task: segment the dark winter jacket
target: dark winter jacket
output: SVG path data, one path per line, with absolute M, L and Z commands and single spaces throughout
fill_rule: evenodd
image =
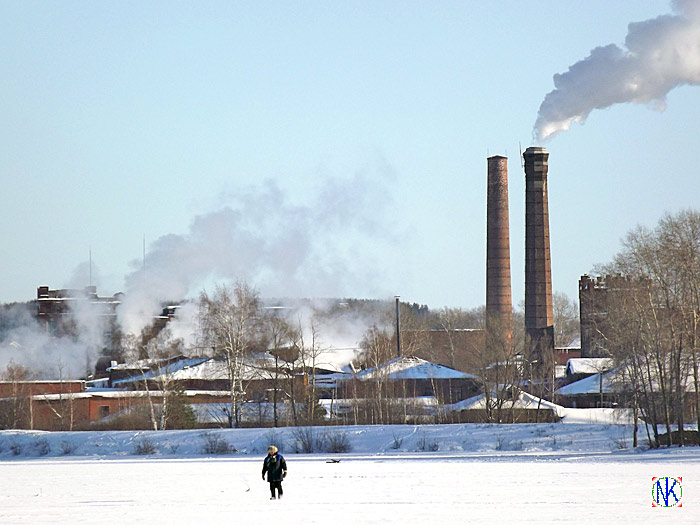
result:
M 262 471 L 263 478 L 267 471 L 267 481 L 271 482 L 276 481 L 282 481 L 287 469 L 286 462 L 283 456 L 276 452 L 274 455 L 268 455 L 264 460 Z

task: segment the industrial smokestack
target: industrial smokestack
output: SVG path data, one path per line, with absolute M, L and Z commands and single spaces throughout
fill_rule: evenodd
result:
M 538 361 L 538 369 L 548 368 L 554 364 L 547 361 L 553 358 L 554 338 L 550 248 L 549 229 L 547 179 L 549 153 L 543 147 L 530 147 L 523 154 L 526 179 L 525 278 L 525 328 L 530 340 L 530 355 L 532 361 Z
M 507 349 L 512 336 L 512 309 L 509 229 L 508 182 L 507 158 L 502 156 L 492 156 L 487 159 L 487 250 L 486 273 L 486 313 L 487 345 L 491 348 Z

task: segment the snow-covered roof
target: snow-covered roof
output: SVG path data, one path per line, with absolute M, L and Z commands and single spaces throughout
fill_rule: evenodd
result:
M 563 414 L 563 407 L 549 401 L 539 398 L 524 391 L 520 391 L 512 406 L 510 402 L 506 403 L 507 408 L 530 409 L 551 409 L 558 415 Z M 485 394 L 481 394 L 450 405 L 446 405 L 451 411 L 466 410 L 481 410 L 486 409 L 487 401 Z
M 157 390 L 146 391 L 140 390 L 136 391 L 130 390 L 105 389 L 103 390 L 93 390 L 85 392 L 54 394 L 39 394 L 30 397 L 34 401 L 52 401 L 69 400 L 93 398 L 132 398 L 161 397 L 164 393 Z M 230 391 L 198 390 L 185 390 L 184 395 L 188 397 L 200 397 L 204 396 L 211 397 L 221 397 L 230 396 Z
M 476 376 L 453 369 L 445 366 L 430 362 L 414 356 L 401 356 L 375 367 L 359 372 L 356 376 L 360 381 L 369 380 L 375 378 L 377 373 L 383 374 L 385 378 L 390 380 L 413 379 L 476 379 Z
M 122 387 L 130 383 L 155 379 L 161 376 L 167 376 L 168 381 L 205 380 L 229 380 L 228 368 L 225 360 L 217 358 L 203 357 L 186 358 L 181 357 L 169 364 L 162 360 L 144 360 L 132 363 L 124 363 L 111 368 L 115 370 L 137 370 L 142 373 L 133 376 L 115 380 L 111 383 L 116 387 Z M 242 377 L 243 381 L 271 378 L 274 367 L 274 359 L 269 353 L 261 353 L 248 360 L 242 365 Z M 327 370 L 335 373 L 326 375 L 337 377 L 341 377 L 347 374 L 339 370 L 337 366 L 331 363 L 320 363 L 316 362 L 316 370 Z M 162 365 L 158 366 L 159 361 Z
M 122 369 L 141 370 L 141 374 L 131 377 L 116 380 L 112 381 L 114 386 L 149 379 L 153 379 L 159 376 L 167 375 L 172 377 L 179 372 L 202 364 L 210 359 L 205 357 L 196 357 L 192 358 L 183 358 L 168 363 L 164 360 L 159 360 L 151 361 L 150 366 L 147 366 L 147 360 L 142 361 L 143 368 L 138 368 L 133 363 L 129 363 Z M 164 363 L 159 367 L 158 362 Z
M 561 395 L 575 395 L 596 394 L 603 393 L 618 393 L 631 386 L 628 371 L 625 364 L 609 370 L 602 373 L 602 386 L 601 383 L 601 374 L 595 374 L 557 389 L 555 393 Z M 688 378 L 684 379 L 684 387 L 686 392 L 694 392 L 694 382 Z M 650 387 L 652 391 L 659 391 L 659 385 L 655 377 L 651 382 Z M 652 377 L 656 374 L 652 368 Z M 648 382 L 648 378 L 645 378 L 645 382 Z
M 195 365 L 183 368 L 174 372 L 170 377 L 174 380 L 228 380 L 229 376 L 227 366 L 224 360 L 211 358 Z
M 614 360 L 611 358 L 572 358 L 567 361 L 566 370 L 567 375 L 580 374 L 595 374 L 612 369 L 614 366 Z
M 328 389 L 335 389 L 339 387 L 339 383 L 350 378 L 350 374 L 345 372 L 336 372 L 328 374 L 315 374 L 314 378 L 316 386 L 321 388 Z
M 229 376 L 226 360 L 204 357 L 184 359 L 160 368 L 149 370 L 140 375 L 113 381 L 113 385 L 117 386 L 167 375 L 168 380 L 178 381 L 189 380 L 228 380 Z M 249 380 L 263 377 L 265 373 L 262 363 L 253 362 L 242 365 L 242 380 Z
M 559 395 L 579 395 L 600 393 L 602 388 L 602 393 L 614 393 L 620 391 L 620 383 L 621 375 L 618 369 L 606 371 L 602 373 L 602 386 L 601 383 L 601 374 L 595 374 L 557 389 L 555 393 Z
M 164 365 L 167 363 L 173 363 L 185 360 L 192 359 L 181 355 L 165 358 L 150 358 L 127 362 L 123 363 L 115 364 L 107 368 L 107 371 L 130 370 L 138 370 L 140 371 L 149 369 L 158 366 L 162 363 Z M 206 358 L 198 358 L 202 360 Z

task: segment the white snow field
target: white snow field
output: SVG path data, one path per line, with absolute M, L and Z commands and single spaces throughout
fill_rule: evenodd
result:
M 152 523 L 372 523 L 700 523 L 700 449 L 692 447 L 642 451 L 619 448 L 631 444 L 629 426 L 602 424 L 478 425 L 456 425 L 332 427 L 312 430 L 317 438 L 327 431 L 344 433 L 352 450 L 346 453 L 297 454 L 293 429 L 249 429 L 148 432 L 60 432 L 0 431 L 0 523 L 126 523 L 137 521 Z M 284 483 L 285 497 L 278 501 L 269 501 L 268 484 L 260 478 L 265 447 L 273 440 L 287 459 L 289 474 Z M 653 477 L 682 477 L 682 494 L 675 488 L 683 506 L 652 507 Z M 221 455 L 206 455 L 202 447 L 214 437 L 236 447 L 238 452 Z M 151 443 L 152 455 L 135 455 L 136 447 Z

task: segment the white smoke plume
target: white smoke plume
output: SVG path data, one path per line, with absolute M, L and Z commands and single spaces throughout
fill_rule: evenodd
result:
M 181 340 L 184 348 L 191 348 L 197 345 L 196 334 L 197 324 L 199 312 L 199 304 L 194 301 L 185 301 L 178 306 L 175 317 L 169 321 L 167 326 L 174 340 Z
M 95 361 L 101 350 L 102 335 L 96 325 L 96 320 L 90 321 L 79 313 L 74 317 L 79 327 L 79 337 L 54 337 L 40 327 L 26 304 L 11 305 L 3 311 L 3 320 L 6 325 L 0 336 L 0 374 L 6 369 L 9 364 L 19 365 L 28 369 L 37 379 L 68 380 L 83 378 L 94 370 Z
M 339 303 L 333 299 L 317 299 L 300 301 L 292 299 L 285 299 L 278 302 L 287 305 L 282 315 L 294 329 L 300 330 L 306 345 L 311 345 L 313 339 L 319 350 L 316 362 L 318 366 L 341 370 L 357 358 L 360 352 L 359 345 L 367 330 L 372 326 L 392 318 L 393 301 L 387 300 L 381 301 L 375 300 L 360 308 L 352 308 L 346 303 Z
M 292 203 L 276 184 L 267 180 L 262 187 L 249 189 L 235 196 L 232 203 L 216 211 L 195 217 L 187 233 L 163 235 L 153 243 L 146 257 L 145 270 L 140 260 L 132 263 L 137 269 L 126 278 L 126 295 L 119 309 L 119 320 L 124 332 L 137 334 L 160 312 L 164 301 L 178 302 L 188 297 L 195 297 L 202 288 L 220 281 L 243 281 L 257 288 L 262 296 L 311 297 L 366 293 L 378 290 L 376 266 L 371 259 L 371 243 L 391 241 L 392 237 L 383 212 L 389 205 L 390 197 L 384 182 L 394 174 L 388 166 L 383 166 L 362 171 L 349 180 L 329 178 L 322 181 L 321 188 L 306 204 Z
M 629 24 L 624 48 L 611 44 L 593 49 L 588 57 L 572 65 L 566 73 L 554 75 L 555 90 L 547 94 L 540 107 L 534 130 L 535 138 L 540 141 L 566 130 L 575 122 L 584 123 L 591 111 L 622 103 L 646 104 L 660 111 L 665 110 L 665 97 L 672 89 L 684 85 L 700 85 L 700 0 L 674 0 L 672 4 L 675 14 L 662 16 L 649 20 Z
M 140 260 L 133 262 L 135 270 L 126 277 L 126 292 L 118 309 L 118 319 L 123 332 L 137 334 L 158 316 L 166 302 L 180 303 L 175 317 L 168 325 L 174 338 L 182 339 L 186 347 L 193 346 L 198 310 L 197 302 L 182 299 L 196 298 L 202 287 L 223 281 L 241 280 L 257 287 L 262 296 L 294 297 L 342 296 L 346 294 L 381 293 L 375 261 L 371 260 L 372 242 L 392 242 L 394 235 L 384 213 L 391 201 L 386 182 L 394 176 L 390 167 L 380 165 L 360 172 L 350 179 L 327 178 L 321 182 L 321 189 L 304 204 L 294 203 L 272 182 L 241 192 L 216 211 L 195 217 L 187 233 L 163 235 L 153 243 L 147 255 L 145 271 Z M 6 305 L 0 313 L 0 373 L 11 363 L 29 368 L 36 377 L 42 379 L 78 379 L 90 374 L 108 342 L 104 339 L 109 322 L 108 305 L 86 299 L 70 301 L 71 321 L 75 326 L 74 336 L 55 337 L 38 323 L 35 316 L 36 304 Z M 323 328 L 323 344 L 334 348 L 355 346 L 362 323 L 358 321 L 341 329 L 326 323 Z M 86 262 L 78 266 L 66 285 L 81 294 L 86 283 L 99 283 L 99 272 L 95 266 Z M 295 318 L 302 319 L 302 314 L 296 311 Z

